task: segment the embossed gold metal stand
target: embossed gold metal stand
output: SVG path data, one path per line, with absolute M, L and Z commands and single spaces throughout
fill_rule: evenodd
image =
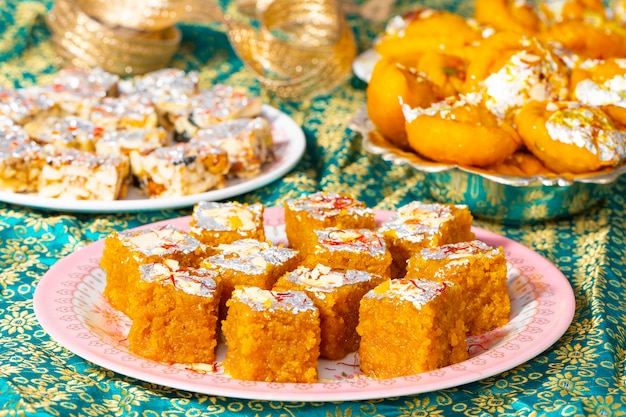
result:
M 62 65 L 82 67 L 99 67 L 116 74 L 139 74 L 162 68 L 167 65 L 178 48 L 181 40 L 180 30 L 174 25 L 147 31 L 114 25 L 85 13 L 85 7 L 93 8 L 94 3 L 87 0 L 57 0 L 48 15 L 47 22 L 52 34 L 52 41 L 55 46 Z
M 266 8 L 261 17 L 261 26 L 257 29 L 226 16 L 225 21 L 229 38 L 234 48 L 243 61 L 256 75 L 259 80 L 268 90 L 285 99 L 300 99 L 329 91 L 344 80 L 351 70 L 351 66 L 356 54 L 356 46 L 352 30 L 347 22 L 339 5 L 333 0 L 274 0 Z
M 48 16 L 48 24 L 52 32 L 52 39 L 62 64 L 81 67 L 99 67 L 117 74 L 140 74 L 167 66 L 180 45 L 181 34 L 175 23 L 186 21 L 220 22 L 237 54 L 268 91 L 283 99 L 298 100 L 329 91 L 343 81 L 351 72 L 352 63 L 356 55 L 356 45 L 352 30 L 345 18 L 342 6 L 335 0 L 243 0 L 238 4 L 244 11 L 251 12 L 258 21 L 254 24 L 237 20 L 223 13 L 219 6 L 206 0 L 163 0 L 147 2 L 140 0 L 56 0 Z

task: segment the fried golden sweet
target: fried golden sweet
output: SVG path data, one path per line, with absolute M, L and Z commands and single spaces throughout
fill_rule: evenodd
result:
M 554 53 L 534 38 L 511 32 L 499 32 L 484 40 L 477 48 L 475 56 L 468 66 L 467 70 L 465 88 L 466 92 L 479 92 L 482 96 L 488 109 L 501 118 L 507 117 L 529 100 L 565 100 L 569 93 L 569 70 L 563 61 Z
M 374 49 L 383 57 L 400 62 L 408 58 L 412 60 L 416 56 L 428 51 L 436 51 L 454 55 L 463 56 L 471 45 L 482 38 L 481 32 L 474 26 L 470 25 L 466 19 L 456 14 L 446 11 L 437 11 L 430 9 L 417 9 L 403 16 L 392 19 L 387 26 L 386 30 L 374 45 Z
M 475 10 L 474 15 L 475 19 L 481 23 L 493 28 L 498 31 L 513 32 L 527 34 L 533 34 L 539 31 L 541 22 L 536 9 L 532 3 L 526 1 L 510 0 L 475 0 Z
M 415 68 L 417 72 L 427 78 L 431 83 L 432 87 L 437 99 L 444 99 L 444 98 L 457 95 L 462 92 L 466 76 L 467 62 L 464 58 L 457 56 L 434 51 L 428 51 L 421 55 L 416 61 Z
M 590 16 L 606 17 L 606 10 L 602 0 L 543 0 L 538 3 L 539 10 L 542 18 L 545 24 L 551 24 L 555 22 L 560 22 L 573 19 L 583 19 Z
M 474 97 L 453 97 L 424 109 L 411 109 L 405 106 L 404 110 L 408 142 L 414 151 L 434 161 L 469 166 L 487 166 L 501 162 L 514 152 L 518 147 L 521 141 L 513 127 L 506 121 L 499 119 L 494 115 Z
M 600 60 L 586 61 L 572 71 L 571 86 L 574 98 L 583 104 L 587 105 L 600 107 L 619 127 L 626 127 L 626 98 L 623 93 L 626 89 L 626 60 L 619 58 L 610 58 L 605 60 Z
M 406 138 L 405 122 L 400 100 L 412 107 L 428 107 L 436 98 L 431 83 L 397 64 L 382 58 L 375 66 L 369 83 L 366 90 L 367 106 L 368 115 L 371 121 L 380 133 L 393 143 L 404 148 L 408 148 L 408 142 Z
M 538 36 L 545 43 L 558 43 L 563 47 L 585 58 L 598 59 L 605 59 L 611 57 L 622 57 L 626 56 L 626 33 L 615 21 L 603 20 L 570 19 L 553 23 L 544 29 Z
M 518 131 L 528 149 L 548 168 L 558 173 L 586 173 L 617 165 L 626 158 L 626 132 L 617 130 L 609 117 L 601 109 L 572 102 L 541 102 L 531 101 L 521 108 L 515 119 Z
M 622 130 L 626 130 L 626 108 L 621 106 L 613 105 L 608 105 L 604 106 L 599 106 L 609 117 L 615 124 L 618 129 Z

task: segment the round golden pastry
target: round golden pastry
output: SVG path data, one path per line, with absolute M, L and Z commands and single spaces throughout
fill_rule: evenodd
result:
M 604 110 L 619 127 L 626 127 L 626 97 L 623 95 L 626 90 L 626 59 L 618 58 L 610 58 L 605 60 L 593 60 L 584 62 L 576 68 L 572 69 L 571 85 L 571 89 L 573 93 L 573 98 L 585 105 L 593 106 L 597 106 Z
M 431 82 L 437 99 L 443 99 L 451 96 L 455 96 L 462 92 L 465 81 L 468 62 L 464 58 L 435 51 L 428 51 L 421 55 L 416 61 L 415 70 Z
M 520 33 L 530 35 L 539 32 L 541 22 L 536 9 L 533 4 L 525 1 L 513 0 L 476 0 L 474 6 L 475 11 L 474 16 L 477 21 L 498 31 Z
M 626 56 L 626 31 L 622 28 L 614 20 L 599 19 L 595 20 L 579 19 L 571 19 L 569 20 L 557 21 L 544 28 L 537 36 L 545 43 L 558 43 L 564 48 L 569 50 L 585 58 L 596 59 L 604 59 L 612 57 L 622 57 Z
M 556 22 L 560 22 L 573 19 L 577 20 L 592 16 L 601 17 L 606 17 L 606 10 L 602 0 L 541 0 L 538 4 L 540 15 L 545 24 L 549 25 Z
M 429 51 L 435 51 L 458 56 L 464 56 L 472 50 L 471 44 L 482 39 L 482 34 L 476 26 L 472 26 L 465 18 L 448 11 L 438 11 L 424 8 L 414 10 L 402 16 L 398 16 L 390 20 L 384 33 L 378 38 L 373 47 L 377 53 L 386 58 L 409 66 L 419 54 Z M 407 64 L 407 59 L 411 61 Z
M 565 100 L 569 94 L 569 69 L 559 57 L 535 38 L 512 32 L 499 32 L 484 40 L 477 48 L 475 55 L 467 68 L 465 92 L 478 92 L 482 94 L 486 107 L 500 118 L 508 117 L 528 100 Z
M 516 150 L 521 142 L 514 128 L 506 121 L 499 119 L 480 103 L 479 96 L 469 96 L 451 97 L 426 109 L 411 109 L 405 106 L 404 113 L 406 120 L 407 137 L 409 144 L 414 151 L 434 161 L 439 162 L 468 166 L 484 167 L 502 162 Z
M 600 108 L 582 105 L 576 102 L 542 102 L 532 101 L 523 106 L 515 118 L 517 129 L 526 147 L 548 168 L 557 173 L 566 173 L 577 174 L 593 172 L 604 168 L 616 166 L 626 158 L 626 132 L 618 130 L 608 116 Z
M 381 134 L 393 143 L 403 148 L 408 148 L 408 144 L 405 126 L 405 121 L 401 105 L 401 101 L 412 107 L 427 107 L 437 99 L 430 82 L 398 64 L 382 58 L 374 67 L 371 78 L 366 90 L 367 111 L 370 120 Z

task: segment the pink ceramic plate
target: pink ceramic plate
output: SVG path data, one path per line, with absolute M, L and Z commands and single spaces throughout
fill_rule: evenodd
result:
M 359 372 L 358 357 L 352 354 L 340 361 L 319 361 L 319 382 L 312 384 L 293 384 L 244 381 L 233 379 L 224 374 L 220 364 L 224 354 L 225 346 L 218 346 L 218 362 L 214 364 L 191 366 L 159 363 L 144 359 L 130 352 L 125 338 L 130 324 L 128 318 L 112 308 L 102 296 L 106 276 L 98 265 L 103 249 L 103 240 L 93 243 L 60 260 L 42 278 L 35 292 L 34 305 L 36 316 L 45 330 L 63 346 L 87 360 L 121 374 L 164 386 L 214 395 L 263 400 L 290 401 L 317 401 L 360 400 L 420 393 L 457 386 L 485 378 L 510 369 L 533 358 L 548 348 L 561 337 L 571 322 L 575 308 L 575 300 L 571 286 L 563 274 L 550 262 L 535 252 L 509 239 L 481 229 L 475 229 L 477 238 L 495 246 L 503 246 L 509 265 L 509 277 L 508 284 L 512 305 L 510 321 L 507 325 L 470 341 L 470 360 L 430 372 L 399 378 L 376 380 L 364 376 Z M 286 243 L 282 208 L 268 208 L 265 213 L 267 237 L 275 242 Z M 163 222 L 188 230 L 189 216 Z M 382 221 L 390 216 L 390 211 L 377 211 L 377 220 Z

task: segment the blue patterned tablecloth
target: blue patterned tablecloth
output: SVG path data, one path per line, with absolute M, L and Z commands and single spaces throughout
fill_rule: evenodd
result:
M 43 275 L 60 259 L 114 231 L 190 214 L 190 208 L 137 213 L 81 214 L 41 210 L 0 202 L 0 416 L 190 416 L 229 415 L 274 416 L 308 415 L 336 417 L 393 415 L 428 416 L 460 415 L 577 416 L 618 416 L 626 414 L 626 314 L 624 266 L 626 255 L 626 177 L 621 178 L 610 196 L 598 207 L 569 219 L 530 225 L 508 226 L 477 219 L 476 225 L 516 240 L 552 261 L 566 276 L 574 290 L 576 303 L 575 318 L 561 339 L 538 356 L 506 372 L 464 385 L 427 393 L 374 400 L 313 403 L 245 400 L 181 391 L 136 380 L 85 361 L 53 340 L 40 326 L 33 309 L 33 293 Z M 306 131 L 307 149 L 302 161 L 287 176 L 237 199 L 248 202 L 261 201 L 270 206 L 280 204 L 285 198 L 319 190 L 348 192 L 376 209 L 393 209 L 413 200 L 431 201 L 423 185 L 423 174 L 403 166 L 394 166 L 363 150 L 359 136 L 347 128 L 347 122 L 365 102 L 365 84 L 354 76 L 330 93 L 302 102 L 284 102 L 264 95 L 265 100 L 289 114 Z M 53 2 L 0 0 L 0 85 L 7 87 L 27 86 L 48 81 L 58 69 L 44 18 Z M 258 82 L 237 58 L 218 24 L 181 24 L 183 43 L 171 66 L 199 72 L 203 87 L 218 80 L 263 95 Z M 360 50 L 367 49 L 383 25 L 349 15 Z M 468 14 L 472 13 L 470 1 L 423 1 L 419 4 Z M 395 12 L 416 5 L 397 1 Z M 228 11 L 235 3 L 223 5 Z

